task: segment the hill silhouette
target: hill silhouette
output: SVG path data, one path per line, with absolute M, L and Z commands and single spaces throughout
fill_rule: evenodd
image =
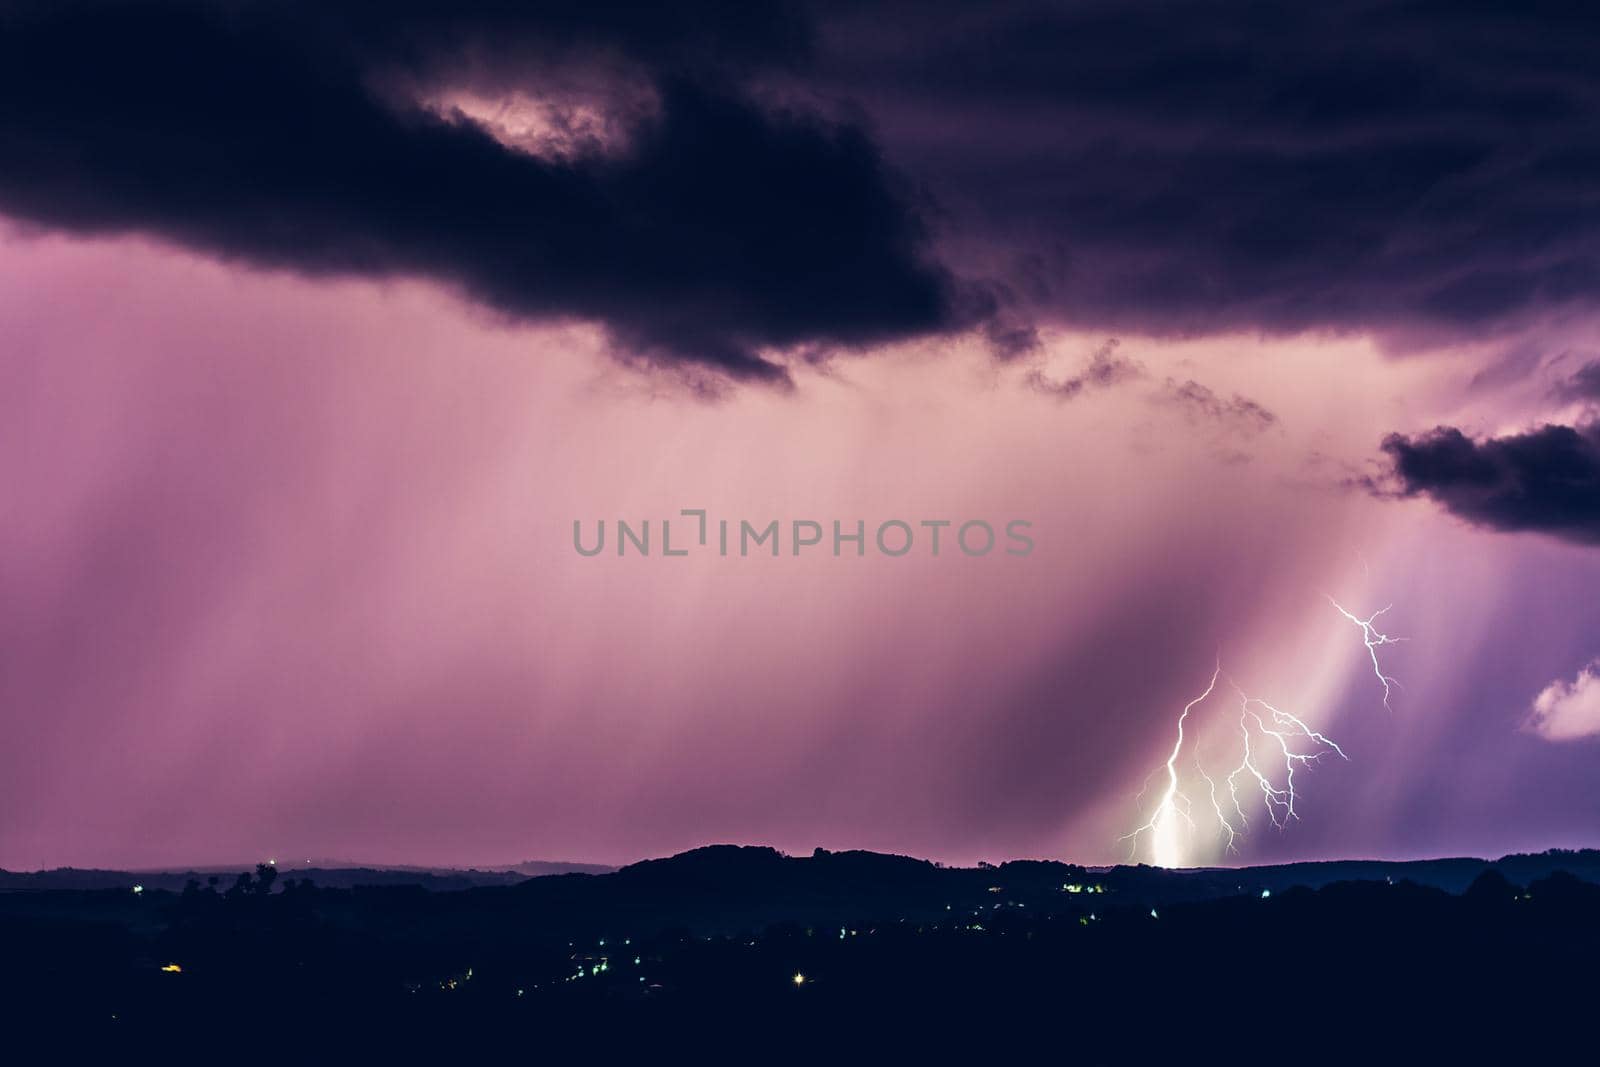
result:
M 313 1041 L 318 1058 L 385 1056 L 399 1061 L 532 1051 L 613 1059 L 668 1054 L 764 1061 L 802 1055 L 836 1061 L 1039 1054 L 1083 1062 L 1234 1061 L 1244 1040 L 1289 1061 L 1532 1057 L 1579 1036 L 1600 943 L 1600 889 L 1595 852 L 1555 852 L 1497 860 L 1312 864 L 1233 870 L 1169 871 L 1141 866 L 1093 869 L 1043 860 L 955 869 L 904 856 L 821 850 L 797 858 L 769 848 L 713 846 L 600 874 L 563 873 L 506 884 L 430 890 L 422 882 L 333 888 L 276 868 L 191 878 L 181 890 L 34 886 L 0 893 L 0 998 L 14 1042 L 42 1035 L 68 1060 L 101 1043 L 126 1059 L 187 1046 L 229 1050 L 247 1034 L 272 1033 L 274 1047 Z

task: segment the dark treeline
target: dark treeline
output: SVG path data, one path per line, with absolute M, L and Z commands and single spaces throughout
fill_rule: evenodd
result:
M 755 1063 L 802 1053 L 842 1061 L 963 1053 L 1073 1062 L 1147 1062 L 1175 1055 L 1187 1062 L 1431 1061 L 1551 1053 L 1580 1038 L 1600 984 L 1600 886 L 1558 869 L 1517 882 L 1490 866 L 1458 894 L 1404 880 L 1338 881 L 1315 888 L 1267 888 L 1249 870 L 1186 875 L 1132 867 L 1099 872 L 1043 861 L 959 870 L 869 853 L 824 853 L 798 860 L 764 849 L 714 848 L 596 876 L 564 875 L 442 894 L 398 886 L 332 890 L 265 866 L 233 878 L 194 879 L 182 892 L 99 890 L 0 893 L 1 1002 L 7 1040 L 41 1038 L 63 1053 L 100 1041 L 124 1055 L 226 1053 L 322 1058 L 383 1055 L 403 1061 L 472 1054 L 643 1056 L 679 1051 Z M 1583 873 L 1587 854 L 1564 854 Z

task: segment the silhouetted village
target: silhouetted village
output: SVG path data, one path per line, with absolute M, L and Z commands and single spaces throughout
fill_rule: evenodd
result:
M 193 875 L 177 890 L 112 872 L 78 872 L 93 888 L 73 887 L 74 871 L 0 875 L 0 996 L 8 1044 L 34 1037 L 62 1053 L 96 1044 L 130 1057 L 262 1052 L 291 1059 L 381 1055 L 405 1061 L 469 1055 L 708 1058 L 756 1062 L 803 1057 L 839 1061 L 1022 1055 L 1048 1062 L 1127 1063 L 1180 1054 L 1186 1062 L 1439 1061 L 1579 1049 L 1600 989 L 1600 851 L 1554 852 L 1486 861 L 1306 864 L 1233 870 L 1090 869 L 1039 860 L 951 869 L 915 859 L 851 851 L 790 858 L 770 849 L 717 846 L 599 874 L 576 873 L 425 889 L 423 873 L 340 889 L 268 864 L 234 875 Z

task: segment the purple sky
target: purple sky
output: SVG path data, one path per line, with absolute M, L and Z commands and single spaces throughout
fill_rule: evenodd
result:
M 1600 520 L 1595 221 L 1583 210 L 1594 164 L 1566 150 L 1596 120 L 1600 85 L 1567 59 L 1575 29 L 1486 12 L 1447 55 L 1407 16 L 1354 61 L 1334 43 L 1366 39 L 1360 17 L 1310 23 L 1128 27 L 1109 8 L 1005 9 L 978 35 L 970 13 L 928 9 L 892 54 L 870 20 L 803 6 L 772 25 L 636 27 L 623 18 L 506 27 L 469 4 L 456 43 L 416 53 L 428 5 L 402 5 L 368 72 L 377 103 L 351 103 L 337 77 L 282 74 L 278 37 L 177 24 L 327 106 L 306 137 L 359 146 L 325 173 L 280 156 L 271 95 L 229 98 L 223 61 L 191 72 L 223 100 L 183 112 L 178 76 L 148 74 L 161 119 L 106 119 L 46 62 L 68 43 L 115 57 L 115 38 L 18 4 L 45 124 L 0 124 L 0 868 L 145 866 L 279 857 L 464 865 L 540 858 L 620 862 L 717 841 L 877 849 L 958 862 L 1026 856 L 1195 863 L 1480 853 L 1600 844 Z M 1031 520 L 1031 556 L 792 557 L 580 558 L 571 523 L 664 518 L 695 506 L 732 520 Z M 1190 714 L 1176 772 L 1194 822 L 1125 840 L 1158 803 L 1179 714 L 1221 664 L 1225 677 L 1343 748 L 1296 772 L 1296 819 L 1278 831 L 1247 780 L 1248 830 L 1227 853 L 1199 771 L 1234 769 L 1241 709 L 1227 682 Z M 1388 709 L 1361 634 L 1327 597 L 1406 640 L 1377 650 L 1395 687 Z M 301 14 L 317 65 L 339 70 L 348 27 Z M 1527 55 L 1466 63 L 1495 34 Z M 439 117 L 424 131 L 384 116 L 403 105 Z M 689 92 L 667 77 L 685 65 L 710 76 Z M 64 145 L 95 165 L 64 168 Z

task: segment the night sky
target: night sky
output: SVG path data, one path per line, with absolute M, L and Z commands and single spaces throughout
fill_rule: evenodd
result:
M 1022 857 L 1193 864 L 1503 852 L 1600 844 L 1600 12 L 1565 3 L 800 3 L 611 3 L 0 0 L 0 868 L 146 866 L 312 856 L 387 863 L 624 862 L 713 842 L 878 849 L 961 863 Z M 572 523 L 659 522 L 687 508 L 783 529 L 781 555 L 580 556 Z M 870 532 L 884 520 L 1031 521 L 1031 554 L 877 553 Z M 1297 721 L 1291 765 L 1259 729 L 1252 750 L 1276 789 L 1295 766 L 1293 819 L 1247 770 L 1223 812 L 1239 832 L 1232 852 L 1209 799 L 1240 761 L 1241 709 L 1282 730 Z M 867 522 L 868 553 L 790 552 L 789 522 Z M 1335 602 L 1393 638 L 1374 650 Z M 1171 756 L 1175 809 L 1158 822 Z

